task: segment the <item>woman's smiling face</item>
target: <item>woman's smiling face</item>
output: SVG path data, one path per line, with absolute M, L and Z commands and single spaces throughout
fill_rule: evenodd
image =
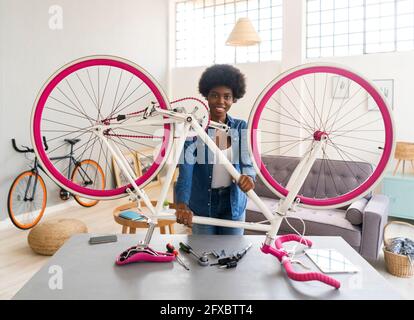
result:
M 235 101 L 233 97 L 232 89 L 226 86 L 218 86 L 211 89 L 209 93 L 207 98 L 210 111 L 210 116 L 213 121 L 220 121 L 224 122 L 226 118 L 227 113 Z

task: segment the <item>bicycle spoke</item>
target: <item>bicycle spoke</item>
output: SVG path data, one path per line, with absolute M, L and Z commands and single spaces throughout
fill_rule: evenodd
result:
M 306 139 L 303 139 L 292 143 L 286 144 L 288 145 L 280 146 L 278 147 L 267 151 L 262 154 L 266 154 L 273 151 L 280 150 L 282 148 L 284 148 L 288 146 L 291 146 L 292 144 L 297 145 Z M 291 150 L 290 148 L 289 151 Z
M 126 88 L 124 90 L 116 106 L 113 111 L 109 114 L 107 118 L 111 118 L 115 113 L 118 109 L 120 101 L 122 100 L 127 90 L 128 89 L 133 78 L 133 76 L 131 76 Z
M 95 168 L 95 175 L 93 180 L 92 183 L 96 182 L 97 175 L 98 171 L 98 168 Z M 100 165 L 100 161 L 101 157 L 102 148 L 100 148 L 98 159 L 97 164 Z M 99 139 L 98 141 L 101 147 L 101 143 Z
M 350 97 L 352 98 L 347 99 L 345 103 L 341 103 L 341 105 L 336 113 L 327 119 L 326 124 L 327 122 L 327 128 L 329 121 L 333 118 L 331 117 L 335 116 L 335 118 L 332 124 L 328 130 L 327 131 L 327 132 L 331 132 L 332 128 L 335 124 L 339 115 L 346 105 L 361 91 L 361 87 L 359 87 L 359 89 Z M 337 120 L 340 121 L 341 119 Z
M 66 145 L 66 143 L 62 143 L 61 145 L 57 147 L 52 150 L 48 151 L 48 155 L 49 154 L 51 155 L 52 153 Z M 84 132 L 78 135 L 74 138 L 72 139 L 76 139 L 79 138 L 88 132 Z
M 358 182 L 357 176 L 354 172 L 353 170 L 348 164 L 349 161 L 344 158 L 342 155 L 342 154 L 350 160 L 351 160 L 350 162 L 357 166 L 358 168 L 369 176 L 370 174 L 369 172 L 365 171 L 365 169 L 359 166 L 359 164 L 348 155 L 347 154 L 346 152 L 336 147 L 335 145 L 329 144 L 329 142 L 328 141 L 328 145 L 336 149 L 337 152 L 343 160 L 345 164 L 352 174 L 356 182 L 357 180 Z M 363 160 L 363 162 L 367 162 L 365 161 Z
M 122 79 L 123 71 L 123 69 L 120 73 L 120 76 L 118 82 L 116 91 L 113 103 L 112 104 L 111 112 L 109 114 L 107 118 L 111 118 L 113 113 L 114 108 L 115 110 L 116 101 L 120 85 L 121 79 Z
M 77 111 L 89 119 L 90 122 L 92 123 L 91 119 L 88 117 L 86 113 L 79 109 L 76 105 L 63 91 L 60 87 L 57 87 L 57 89 L 71 104 Z
M 321 158 L 318 174 L 318 176 L 317 180 L 314 195 L 313 193 L 313 198 L 317 198 L 317 196 L 316 196 L 318 191 L 320 178 L 322 170 L 322 165 L 324 168 L 325 169 L 324 163 Z
M 285 93 L 283 89 L 281 89 L 281 91 L 288 100 L 290 103 L 294 108 L 298 114 L 304 121 L 309 127 L 311 127 L 304 117 L 302 116 L 301 112 L 297 109 L 296 105 L 292 102 L 288 95 Z
M 142 99 L 151 93 L 151 91 L 148 91 L 148 92 L 132 102 L 124 107 L 122 109 L 118 111 L 118 114 L 133 104 Z
M 305 126 L 301 126 L 304 124 L 300 122 L 293 118 L 291 118 L 283 114 L 278 112 L 275 110 L 274 110 L 267 106 L 267 107 L 264 108 L 267 109 L 279 115 L 279 116 L 283 116 L 296 122 L 301 125 L 299 127 L 299 128 L 303 128 L 304 129 L 309 133 L 311 133 L 311 131 L 309 131 L 309 129 L 312 130 L 312 128 L 306 128 Z
M 95 99 L 95 104 L 98 110 L 98 104 L 99 106 L 97 98 L 94 88 L 94 87 L 92 83 L 91 77 L 89 71 L 89 69 L 86 69 L 87 74 L 89 82 L 90 85 Z
M 311 94 L 305 78 L 303 78 L 303 80 L 305 84 L 305 86 L 310 97 L 314 106 L 313 113 L 314 126 L 313 127 L 315 130 L 316 126 L 316 114 L 317 110 L 316 103 L 316 74 L 314 74 L 314 95 Z
M 84 116 L 78 115 L 80 114 L 75 114 L 63 111 L 49 107 L 45 107 L 45 109 L 54 111 L 65 114 L 70 115 L 74 117 L 80 118 L 86 120 L 88 120 L 90 122 L 88 118 Z
M 332 97 L 328 113 L 326 119 L 329 119 L 332 108 L 334 102 L 334 98 L 333 98 Z M 336 94 L 340 80 L 341 79 L 338 79 L 333 96 L 333 97 L 337 96 L 336 95 Z M 323 122 L 323 131 L 325 131 L 326 133 L 327 125 L 327 120 L 324 124 Z M 341 103 L 342 105 L 345 99 L 345 94 L 343 98 Z M 350 84 L 347 89 L 348 92 L 350 88 Z M 349 84 L 349 81 L 348 82 Z
M 349 136 L 345 134 L 340 134 L 336 135 L 330 135 L 331 138 L 335 138 L 342 137 L 346 139 L 348 138 L 351 139 L 356 139 L 364 141 L 380 143 L 380 144 L 384 144 L 384 141 L 383 141 L 372 139 L 365 138 L 353 136 Z M 351 130 L 350 132 L 352 132 Z
M 292 142 L 297 141 L 296 139 L 294 140 L 282 140 L 278 141 L 280 140 L 266 141 L 260 141 L 260 143 L 275 143 L 288 142 Z M 314 139 L 311 138 L 306 139 L 304 140 L 308 140 L 310 141 Z
M 381 153 L 370 151 L 369 151 L 365 149 L 358 148 L 344 145 L 343 144 L 335 143 L 333 143 L 337 146 L 345 147 L 346 148 L 355 150 L 367 153 L 373 154 L 379 156 L 381 155 Z
M 58 99 L 53 96 L 50 96 L 48 97 L 59 103 L 65 106 L 73 111 L 77 112 L 85 116 L 88 120 L 92 120 L 88 115 L 84 114 L 77 109 L 74 108 L 65 103 Z
M 94 101 L 89 91 L 86 87 L 86 86 L 80 77 L 78 73 L 75 74 L 77 78 L 81 84 L 87 94 L 92 102 L 92 103 L 98 111 L 98 107 L 96 105 L 96 101 Z
M 109 77 L 111 73 L 111 68 L 110 66 L 108 73 L 106 81 L 102 98 L 101 103 L 98 108 L 98 119 L 99 121 L 103 119 L 101 112 L 101 110 L 105 96 L 107 89 L 107 88 Z
M 291 84 L 296 92 L 298 96 L 302 102 L 309 114 L 313 119 L 313 117 L 311 110 L 310 112 L 309 109 L 306 102 L 304 100 L 302 96 L 299 92 L 295 85 L 294 86 L 294 82 L 292 80 Z M 313 128 L 314 130 L 317 128 Z M 314 120 L 315 123 L 315 119 L 312 120 Z
M 290 137 L 294 138 L 303 139 L 303 137 L 291 135 L 285 134 L 276 133 L 264 130 L 258 130 L 262 133 L 268 133 L 277 135 L 282 136 Z
M 108 167 L 112 177 L 113 175 L 114 177 L 114 173 L 111 166 L 108 161 L 108 148 L 106 148 L 106 153 L 103 149 L 103 144 L 101 140 L 99 140 L 101 150 L 104 152 L 105 158 L 104 175 L 105 181 L 108 176 L 107 173 L 107 169 Z
M 350 129 L 350 131 L 355 131 L 357 129 L 366 127 L 371 124 L 374 123 L 375 123 L 382 120 L 383 119 L 379 118 L 375 120 L 374 120 L 362 125 L 360 125 L 357 127 L 353 129 Z M 340 129 L 341 129 L 346 126 L 345 125 L 339 128 Z M 338 131 L 335 130 L 331 132 L 333 132 L 334 133 Z M 346 124 L 352 123 L 350 122 Z
M 66 82 L 74 96 L 83 112 L 83 114 L 86 114 L 86 112 L 83 106 L 78 97 L 74 91 L 71 85 L 70 84 L 68 79 L 66 79 Z M 91 125 L 93 125 L 93 121 L 90 120 Z
M 265 121 L 266 121 L 274 123 L 284 125 L 282 126 L 287 126 L 301 129 L 302 127 L 294 125 L 281 122 L 269 119 L 264 118 L 260 120 Z M 308 133 L 310 133 L 309 130 L 305 129 Z
M 51 139 L 48 138 L 47 142 L 55 141 L 55 140 L 68 136 L 77 132 L 82 132 L 86 133 L 91 131 L 87 130 L 78 130 L 74 131 L 56 130 L 42 130 L 42 132 L 67 132 L 67 133 L 57 137 L 55 137 Z M 85 127 L 84 129 L 86 129 Z
M 330 173 L 330 176 L 332 181 L 334 185 L 335 191 L 337 195 L 341 194 L 342 193 L 338 192 L 338 189 L 336 185 L 335 181 L 333 177 L 332 171 L 329 165 L 329 159 L 327 153 L 326 155 L 326 151 L 323 147 L 322 150 L 324 157 L 326 157 L 327 161 L 327 166 Z M 325 184 L 326 186 L 326 181 Z
M 282 106 L 282 104 L 273 97 L 272 98 L 285 112 L 289 114 L 292 118 L 293 119 L 295 118 L 287 109 Z M 301 124 L 305 125 L 305 124 L 298 120 L 294 120 L 296 121 L 300 124 L 303 125 Z M 310 128 L 312 131 L 312 127 L 309 126 L 309 125 L 307 125 L 309 129 Z
M 366 102 L 368 99 L 368 97 L 354 107 L 353 109 L 348 112 L 338 120 L 336 121 L 338 122 L 345 118 L 345 117 L 349 115 L 353 115 L 355 110 L 362 104 Z M 334 122 L 331 127 L 333 130 L 333 128 L 335 124 Z
M 83 128 L 78 127 L 71 125 L 70 125 L 56 121 L 49 119 L 44 118 L 43 120 L 49 122 L 57 124 L 68 127 L 74 128 L 78 130 L 79 132 L 79 130 L 83 130 Z

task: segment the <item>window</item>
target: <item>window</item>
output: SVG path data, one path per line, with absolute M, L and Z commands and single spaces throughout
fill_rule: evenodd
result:
M 307 58 L 316 57 L 357 55 L 372 53 L 408 50 L 414 49 L 414 0 L 307 0 Z
M 277 60 L 281 59 L 282 39 L 282 0 L 189 0 L 176 3 L 176 67 L 188 66 L 209 65 L 215 63 L 238 63 Z M 237 20 L 242 17 L 248 17 L 259 34 L 262 41 L 259 45 L 247 47 L 237 47 L 226 46 L 225 43 Z

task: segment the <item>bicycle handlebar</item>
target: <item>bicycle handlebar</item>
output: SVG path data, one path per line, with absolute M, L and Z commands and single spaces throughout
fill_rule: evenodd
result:
M 341 285 L 340 282 L 333 278 L 318 272 L 310 272 L 300 273 L 295 271 L 292 266 L 292 261 L 288 253 L 283 248 L 283 243 L 293 241 L 305 244 L 306 246 L 311 247 L 313 243 L 309 240 L 303 238 L 298 235 L 294 234 L 279 236 L 275 242 L 275 248 L 268 245 L 263 245 L 261 249 L 262 253 L 271 254 L 277 258 L 281 262 L 284 267 L 289 278 L 295 281 L 299 281 L 303 282 L 308 281 L 313 281 L 313 280 L 322 282 L 335 288 L 339 289 Z
M 15 151 L 19 152 L 20 153 L 34 153 L 34 149 L 22 145 L 22 148 L 25 148 L 23 149 L 21 149 L 17 146 L 16 141 L 13 137 L 12 140 L 12 145 Z M 43 136 L 43 142 L 45 146 L 45 151 L 49 150 L 48 149 L 47 141 L 45 136 Z
M 285 259 L 282 263 L 283 263 L 284 267 L 289 278 L 295 281 L 305 282 L 308 281 L 317 281 L 322 282 L 333 287 L 337 289 L 339 289 L 341 285 L 340 282 L 333 278 L 318 272 L 311 272 L 301 273 L 297 272 L 293 269 L 291 261 L 289 259 Z

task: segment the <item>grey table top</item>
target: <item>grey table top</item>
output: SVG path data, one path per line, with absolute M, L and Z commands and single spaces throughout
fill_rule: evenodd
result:
M 154 236 L 150 246 L 157 251 L 165 251 L 165 245 L 169 242 L 179 248 L 179 241 L 186 242 L 199 252 L 224 249 L 228 255 L 243 248 L 250 243 L 254 244 L 235 269 L 219 269 L 214 266 L 199 266 L 194 258 L 183 253 L 181 257 L 189 265 L 191 270 L 187 271 L 179 263 L 157 263 L 143 262 L 120 266 L 115 265 L 115 260 L 119 253 L 141 240 L 142 235 L 118 235 L 118 242 L 95 245 L 88 245 L 89 234 L 81 234 L 73 237 L 26 283 L 13 299 L 142 299 L 171 300 L 194 299 L 212 300 L 277 299 L 401 299 L 399 295 L 380 274 L 340 237 L 309 237 L 314 243 L 313 248 L 333 248 L 339 251 L 354 264 L 360 268 L 361 272 L 354 274 L 335 274 L 334 277 L 343 283 L 339 291 L 318 282 L 296 282 L 287 278 L 277 258 L 261 253 L 260 248 L 265 236 L 208 236 L 162 235 Z M 314 270 L 318 269 L 305 255 L 298 258 Z M 307 271 L 299 266 L 294 266 L 299 271 Z

